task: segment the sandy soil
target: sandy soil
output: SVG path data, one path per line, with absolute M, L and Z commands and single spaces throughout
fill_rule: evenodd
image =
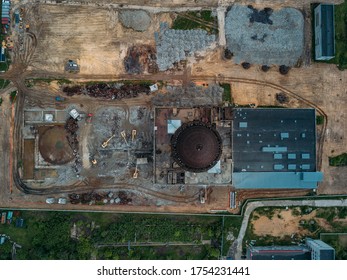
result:
M 152 20 L 151 24 L 148 30 L 144 32 L 137 32 L 122 26 L 118 19 L 118 11 L 112 8 L 99 8 L 83 6 L 68 6 L 40 5 L 35 8 L 28 9 L 27 18 L 31 24 L 31 30 L 36 34 L 37 42 L 36 50 L 30 65 L 29 69 L 58 72 L 63 73 L 65 63 L 70 59 L 76 60 L 80 67 L 80 73 L 97 75 L 106 73 L 113 75 L 124 73 L 123 60 L 127 52 L 127 48 L 135 44 L 143 44 L 154 45 L 154 32 L 159 29 L 159 22 L 164 21 L 172 22 L 168 14 L 151 14 Z M 34 21 L 39 15 L 39 21 Z
M 252 222 L 254 230 L 253 229 L 254 234 L 259 235 L 269 235 L 277 237 L 282 237 L 288 235 L 297 234 L 301 236 L 305 236 L 310 234 L 309 230 L 303 229 L 300 225 L 300 221 L 304 220 L 308 221 L 312 219 L 315 219 L 319 225 L 327 231 L 333 230 L 331 226 L 325 219 L 316 217 L 317 211 L 315 210 L 310 213 L 306 215 L 298 216 L 293 216 L 291 210 L 276 210 L 274 215 L 271 220 L 267 217 L 262 215 L 257 220 L 253 220 Z M 255 215 L 257 213 L 255 210 Z

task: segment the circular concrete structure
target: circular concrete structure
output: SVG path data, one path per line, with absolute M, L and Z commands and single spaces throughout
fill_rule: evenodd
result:
M 219 134 L 212 126 L 199 122 L 189 122 L 177 129 L 171 140 L 172 154 L 173 159 L 185 170 L 198 173 L 199 172 L 205 172 L 214 166 L 220 158 L 222 151 L 222 140 Z
M 66 137 L 67 135 L 64 127 L 58 126 L 54 126 L 49 128 L 40 135 L 39 142 L 39 150 L 44 160 L 52 164 L 57 165 L 65 164 L 69 162 L 74 158 L 72 149 L 71 148 Z

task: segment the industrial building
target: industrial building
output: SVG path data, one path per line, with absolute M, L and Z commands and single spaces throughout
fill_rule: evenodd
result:
M 156 115 L 155 128 L 156 134 L 155 163 L 156 182 L 165 184 L 230 185 L 237 189 L 315 189 L 324 176 L 316 170 L 316 117 L 314 109 L 285 109 L 273 108 L 269 109 L 235 108 L 228 107 L 212 108 L 201 107 L 192 109 L 186 108 L 156 108 Z
M 334 23 L 334 5 L 330 4 L 319 4 L 314 10 L 314 23 L 315 45 L 315 60 L 329 60 L 335 56 L 335 30 Z
M 308 238 L 306 240 L 306 244 L 300 246 L 296 245 L 292 246 L 249 246 L 247 249 L 247 259 L 252 260 L 335 260 L 335 250 L 330 246 L 324 242 L 320 240 L 315 240 Z
M 323 177 L 322 173 L 316 171 L 316 128 L 315 126 L 316 118 L 314 109 L 263 109 L 235 108 L 233 116 L 232 149 L 233 166 L 232 183 L 235 188 L 246 189 L 271 188 L 301 188 L 312 189 L 317 187 L 317 182 L 321 181 Z

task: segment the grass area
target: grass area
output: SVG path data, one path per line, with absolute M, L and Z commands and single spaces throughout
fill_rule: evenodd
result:
M 11 103 L 15 103 L 17 95 L 17 90 L 13 91 L 10 93 L 10 101 Z
M 0 89 L 6 88 L 10 83 L 10 81 L 9 80 L 1 79 L 0 80 Z
M 333 63 L 337 64 L 340 70 L 345 69 L 347 69 L 347 1 L 344 1 L 344 3 L 335 6 L 335 37 L 336 55 L 334 59 L 333 58 Z
M 333 157 L 329 157 L 329 165 L 332 166 L 347 166 L 347 153 L 343 153 L 343 154 Z
M 201 29 L 205 30 L 210 34 L 217 34 L 218 32 L 218 27 L 216 25 L 217 19 L 214 15 L 213 17 L 211 11 L 205 10 L 206 11 L 193 12 L 189 12 L 181 14 L 182 15 L 178 14 L 172 25 L 172 29 L 182 30 Z M 217 27 L 211 28 L 211 24 L 216 26 Z M 184 16 L 186 15 L 187 17 Z
M 63 79 L 47 78 L 36 78 L 34 79 L 29 79 L 25 80 L 25 83 L 26 87 L 31 88 L 38 83 L 45 83 L 49 84 L 54 81 L 58 81 L 56 82 L 60 85 L 66 84 L 70 84 L 73 82 L 67 79 Z
M 342 70 L 347 69 L 347 1 L 345 1 L 339 5 L 335 5 L 335 57 L 329 60 L 325 61 L 318 61 L 321 63 L 329 63 L 336 64 L 339 69 Z M 315 42 L 314 35 L 313 33 L 312 40 L 312 50 L 313 60 L 315 57 Z M 314 19 L 314 9 L 318 4 L 311 4 L 311 11 L 312 19 Z M 314 33 L 314 20 L 312 20 L 312 29 Z
M 25 219 L 25 228 L 15 228 L 15 221 L 11 224 L 0 225 L 0 232 L 10 236 L 12 240 L 23 246 L 18 251 L 17 259 L 90 259 L 92 255 L 96 255 L 100 258 L 111 259 L 142 259 L 146 258 L 155 259 L 217 259 L 220 254 L 220 248 L 223 247 L 223 251 L 227 251 L 231 243 L 226 237 L 232 235 L 236 238 L 242 218 L 236 217 L 225 217 L 224 229 L 222 225 L 222 216 L 190 216 L 123 214 L 95 213 L 19 211 L 15 216 L 14 220 L 20 217 Z M 133 247 L 129 252 L 127 247 L 123 248 L 108 247 L 104 248 L 96 248 L 95 244 L 108 244 L 134 242 L 141 242 L 192 242 L 197 244 L 192 246 L 162 247 Z M 79 237 L 78 240 L 70 238 L 70 233 L 75 223 Z M 9 257 L 9 250 L 0 250 L 0 258 L 5 259 Z M 208 240 L 208 244 L 202 244 L 202 240 Z M 222 234 L 224 238 L 224 243 L 221 247 Z
M 223 94 L 223 101 L 230 102 L 228 103 L 232 103 L 231 88 L 231 87 L 230 83 L 223 83 L 219 85 L 224 89 Z
M 322 125 L 324 122 L 324 116 L 318 115 L 316 117 L 316 124 L 318 125 Z
M 335 259 L 338 260 L 347 260 L 347 233 L 343 234 L 335 234 L 332 233 L 328 234 L 322 234 L 320 239 L 325 242 L 331 246 L 335 249 Z

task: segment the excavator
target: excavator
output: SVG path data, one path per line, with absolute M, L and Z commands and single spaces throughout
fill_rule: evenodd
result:
M 101 146 L 102 148 L 106 148 L 108 145 L 109 141 L 115 137 L 115 135 L 112 135 L 110 138 L 103 142 Z
M 132 142 L 133 142 L 136 136 L 137 132 L 134 128 L 132 131 Z
M 138 170 L 137 165 L 133 174 L 133 178 L 136 179 L 138 176 L 138 172 L 139 174 Z
M 128 145 L 128 143 L 126 139 L 126 132 L 124 131 L 122 131 L 121 134 L 122 137 L 127 145 Z

